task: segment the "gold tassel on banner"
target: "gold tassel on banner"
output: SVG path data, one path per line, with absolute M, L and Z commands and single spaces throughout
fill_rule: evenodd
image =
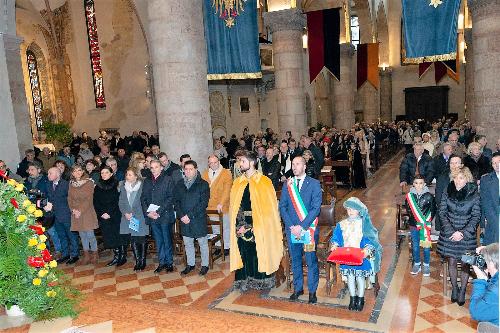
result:
M 216 10 L 215 12 L 226 22 L 226 27 L 231 28 L 235 23 L 235 18 L 240 15 L 240 11 L 244 11 L 243 0 L 213 0 L 212 8 L 213 6 Z

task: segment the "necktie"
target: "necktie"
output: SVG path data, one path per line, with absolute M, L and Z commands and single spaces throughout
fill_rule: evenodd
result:
M 297 178 L 296 181 L 296 185 L 299 190 L 300 190 L 300 179 Z
M 57 185 L 56 183 L 53 183 L 53 189 L 55 192 Z
M 213 178 L 215 176 L 216 172 L 217 171 L 213 171 Z

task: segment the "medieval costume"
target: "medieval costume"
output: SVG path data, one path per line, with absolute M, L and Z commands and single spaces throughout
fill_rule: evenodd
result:
M 277 204 L 276 194 L 271 180 L 256 171 L 252 176 L 248 177 L 244 174 L 236 179 L 233 184 L 230 197 L 231 248 L 230 255 L 230 271 L 235 271 L 235 279 L 234 288 L 245 291 L 249 288 L 254 289 L 269 289 L 275 286 L 274 273 L 278 270 L 283 254 L 282 229 Z M 236 232 L 243 226 L 247 232 L 241 235 Z
M 340 265 L 340 272 L 343 278 L 347 280 L 348 287 L 351 298 L 350 299 L 349 310 L 353 310 L 362 311 L 364 303 L 365 280 L 369 277 L 373 283 L 375 275 L 380 269 L 382 248 L 379 242 L 377 229 L 372 224 L 371 219 L 366 206 L 357 197 L 352 197 L 344 202 L 343 207 L 352 209 L 358 212 L 357 217 L 349 217 L 337 223 L 332 237 L 331 242 L 334 247 L 347 247 L 364 249 L 365 256 L 360 266 Z

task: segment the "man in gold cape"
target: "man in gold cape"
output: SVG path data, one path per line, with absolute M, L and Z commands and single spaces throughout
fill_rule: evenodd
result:
M 240 167 L 243 174 L 234 180 L 230 197 L 231 248 L 230 255 L 230 271 L 235 271 L 235 282 L 234 287 L 243 291 L 250 289 L 268 289 L 275 286 L 274 273 L 278 270 L 283 254 L 282 229 L 277 204 L 276 194 L 271 180 L 257 171 L 255 167 L 257 160 L 255 153 L 247 152 L 241 157 Z

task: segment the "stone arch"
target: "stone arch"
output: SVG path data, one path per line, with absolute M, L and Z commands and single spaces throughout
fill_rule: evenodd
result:
M 39 77 L 39 81 L 43 110 L 43 117 L 49 119 L 53 121 L 55 118 L 55 114 L 56 110 L 52 107 L 50 86 L 49 81 L 49 69 L 47 61 L 45 56 L 40 46 L 37 43 L 33 42 L 27 47 L 26 51 L 32 52 L 35 56 L 37 63 L 38 73 Z M 30 109 L 30 113 L 34 112 Z
M 383 2 L 380 2 L 377 13 L 376 23 L 377 33 L 377 39 L 379 43 L 379 63 L 380 65 L 389 63 L 389 35 L 387 18 L 386 13 Z
M 225 109 L 225 99 L 223 94 L 219 91 L 212 91 L 209 95 L 210 110 L 212 129 L 212 135 L 214 139 L 223 136 L 227 136 L 226 122 Z

